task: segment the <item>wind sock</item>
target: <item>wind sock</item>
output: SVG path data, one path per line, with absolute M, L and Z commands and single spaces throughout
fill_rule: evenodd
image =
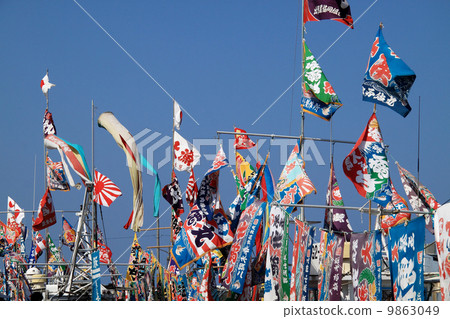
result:
M 56 224 L 56 216 L 52 198 L 50 190 L 49 191 L 48 187 L 45 193 L 39 204 L 38 212 L 38 216 L 34 222 L 32 226 L 34 231 L 38 231 L 49 227 Z
M 96 170 L 95 169 L 94 180 L 94 201 L 99 204 L 103 206 L 109 207 L 114 200 L 118 197 L 122 195 L 122 193 L 118 187 L 107 177 L 103 175 Z
M 382 27 L 380 27 L 372 47 L 368 64 L 365 74 L 362 86 L 363 100 L 370 102 L 387 106 L 404 117 L 412 110 L 407 100 L 410 89 L 416 78 L 415 74 L 393 51 L 385 41 L 382 32 Z
M 364 131 L 351 151 L 344 160 L 343 165 L 343 169 L 345 174 L 353 183 L 360 195 L 368 199 L 376 202 L 384 207 L 391 201 L 392 194 L 389 170 L 387 158 L 378 122 L 375 113 L 373 113 Z
M 174 100 L 174 106 L 173 104 L 174 110 L 173 126 L 178 130 L 180 130 L 180 125 L 181 127 L 183 113 L 182 112 L 180 105 Z
M 245 134 L 236 134 L 235 136 L 235 140 L 234 145 L 235 149 L 248 149 L 253 147 L 257 145 Z M 247 133 L 245 130 L 241 129 L 235 127 L 234 130 L 235 133 Z
M 56 135 L 56 129 L 53 120 L 52 113 L 51 113 L 47 110 L 46 110 L 44 115 L 43 124 L 43 129 L 44 137 L 51 134 Z
M 305 41 L 303 42 L 304 56 L 303 96 L 302 98 L 301 105 L 304 111 L 323 119 L 329 121 L 338 108 L 342 105 L 332 86 L 327 79 L 321 68 L 312 54 Z
M 304 0 L 303 20 L 304 22 L 325 20 L 329 19 L 343 23 L 353 29 L 353 20 L 351 14 L 350 6 L 346 0 Z
M 188 171 L 198 163 L 200 159 L 201 155 L 197 149 L 190 143 L 182 137 L 179 133 L 175 131 L 174 134 L 174 143 L 173 147 L 174 149 L 173 153 L 174 159 L 174 168 L 179 171 Z
M 71 143 L 65 140 L 54 135 L 47 135 L 44 139 L 44 144 L 47 148 L 52 149 L 56 149 L 59 151 L 63 165 L 64 171 L 66 172 L 69 183 L 71 187 L 75 186 L 71 175 L 66 163 L 64 159 L 63 152 L 66 157 L 71 167 L 82 180 L 84 184 L 84 182 L 89 182 L 92 180 L 88 166 L 85 157 L 83 148 L 79 145 Z
M 54 84 L 49 82 L 48 72 L 43 78 L 40 83 L 40 88 L 41 86 L 42 91 L 47 98 L 48 90 L 52 87 L 56 85 Z
M 128 230 L 129 226 L 136 233 L 143 224 L 143 217 L 144 213 L 141 168 L 141 158 L 137 148 L 137 146 L 133 137 L 129 132 L 115 117 L 112 112 L 104 112 L 99 116 L 98 121 L 99 127 L 102 127 L 110 133 L 118 145 L 125 153 L 133 187 L 133 210 L 126 225 L 123 227 Z

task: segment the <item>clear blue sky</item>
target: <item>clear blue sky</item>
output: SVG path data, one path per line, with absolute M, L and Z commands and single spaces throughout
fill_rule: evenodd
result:
M 15 1 L 1 0 L 0 5 L 1 78 L 0 99 L 2 113 L 0 146 L 3 151 L 1 158 L 0 198 L 6 207 L 7 196 L 11 196 L 24 209 L 36 208 L 44 190 L 42 123 L 45 107 L 45 99 L 38 84 L 48 68 L 51 83 L 57 84 L 50 91 L 50 110 L 53 114 L 58 136 L 83 146 L 90 165 L 91 161 L 91 100 L 96 104 L 95 123 L 100 112 L 111 111 L 133 135 L 147 129 L 162 134 L 156 140 L 172 134 L 172 96 L 192 117 L 185 114 L 180 134 L 188 139 L 215 139 L 217 130 L 232 131 L 234 125 L 250 132 L 298 135 L 300 131 L 300 81 L 273 104 L 300 74 L 300 36 L 298 24 L 299 1 L 94 1 L 77 0 Z M 335 139 L 357 141 L 372 112 L 372 104 L 362 101 L 361 86 L 371 47 L 380 22 L 384 24 L 384 37 L 393 50 L 415 71 L 417 78 L 410 92 L 411 113 L 405 118 L 379 105 L 377 113 L 385 143 L 389 145 L 392 177 L 399 194 L 405 196 L 393 159 L 417 176 L 419 97 L 421 102 L 420 179 L 442 204 L 450 198 L 448 161 L 450 148 L 449 133 L 448 83 L 450 38 L 449 0 L 427 2 L 414 0 L 356 0 L 350 2 L 355 27 L 343 34 L 347 28 L 344 24 L 332 21 L 307 22 L 305 37 L 312 52 L 317 57 L 330 48 L 318 61 L 343 104 L 333 118 L 332 135 Z M 122 229 L 132 209 L 132 188 L 124 153 L 105 130 L 95 126 L 95 166 L 121 188 L 123 196 L 103 211 L 106 234 L 115 259 L 127 263 L 133 232 Z M 330 145 L 317 142 L 317 146 L 325 165 L 318 165 L 314 159 L 306 162 L 306 169 L 318 192 L 307 197 L 307 203 L 324 204 L 329 173 Z M 342 172 L 342 162 L 353 146 L 337 144 L 334 155 L 336 172 L 345 205 L 362 206 L 365 202 Z M 82 202 L 84 192 L 73 189 L 70 193 L 53 192 L 56 209 L 76 210 Z M 306 114 L 305 135 L 326 138 L 330 137 L 330 123 Z M 144 175 L 145 229 L 153 224 L 152 204 L 154 176 Z M 220 191 L 225 208 L 230 204 L 235 194 L 231 172 L 224 168 L 220 178 Z M 272 146 L 269 164 L 276 180 L 285 164 L 280 161 L 279 147 Z M 348 211 L 354 230 L 366 230 L 367 218 Z M 155 244 L 155 233 L 146 232 L 139 241 L 144 248 Z M 200 165 L 195 168 L 196 177 L 201 177 L 212 162 L 202 157 Z M 161 199 L 161 226 L 168 226 L 168 205 Z M 323 222 L 323 210 L 307 210 L 307 219 Z M 170 181 L 170 167 L 166 165 L 159 169 L 162 185 Z M 59 213 L 58 223 L 49 229 L 56 242 L 62 228 Z M 154 152 L 154 159 L 162 160 L 169 141 Z M 33 183 L 35 157 L 37 162 L 35 202 L 33 204 Z M 184 193 L 188 173 L 177 173 Z M 214 145 L 200 149 L 202 154 L 215 154 Z M 269 142 L 260 141 L 262 155 L 267 154 Z M 65 217 L 75 226 L 76 218 L 67 213 Z M 50 151 L 51 159 L 60 160 L 57 151 Z M 254 121 L 272 104 L 271 108 L 253 125 Z M 168 244 L 168 234 L 164 233 L 162 244 Z M 234 157 L 225 146 L 228 158 Z M 31 219 L 28 215 L 25 221 L 31 226 Z M 91 18 L 101 25 L 103 31 Z

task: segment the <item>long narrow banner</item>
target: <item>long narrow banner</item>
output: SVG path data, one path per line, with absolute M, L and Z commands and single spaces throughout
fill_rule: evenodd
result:
M 251 257 L 257 231 L 261 222 L 262 218 L 267 202 L 262 202 L 251 198 L 252 202 L 241 215 L 238 226 L 224 270 L 223 283 L 224 287 L 236 293 L 241 294 L 243 290 L 246 274 Z
M 352 277 L 354 296 L 354 301 L 373 301 L 382 299 L 381 286 L 381 264 L 382 260 L 381 251 L 381 231 L 376 231 L 371 233 L 366 233 L 352 234 L 350 243 L 351 255 L 351 261 Z
M 308 300 L 308 289 L 311 260 L 312 247 L 315 228 L 311 227 L 304 223 L 296 219 L 295 221 L 296 233 L 294 241 L 291 282 L 290 291 L 290 301 L 304 301 Z
M 420 301 L 424 300 L 424 278 L 423 267 L 425 234 L 424 230 L 425 226 L 425 221 L 423 217 L 419 217 L 409 222 L 407 226 L 401 225 L 391 228 L 389 235 L 389 251 L 391 278 L 393 285 L 393 292 L 394 300 L 399 301 Z
M 136 143 L 133 137 L 129 132 L 115 117 L 113 113 L 109 112 L 103 112 L 98 119 L 98 125 L 108 131 L 112 136 L 118 145 L 125 153 L 133 188 L 133 210 L 126 225 L 123 227 L 127 230 L 130 226 L 133 231 L 137 232 L 143 224 L 144 209 L 143 200 L 142 175 L 141 158 Z
M 450 203 L 443 205 L 437 209 L 434 219 L 435 229 L 435 239 L 438 259 L 439 265 L 440 281 L 440 285 L 441 297 L 442 301 L 446 301 L 450 300 Z

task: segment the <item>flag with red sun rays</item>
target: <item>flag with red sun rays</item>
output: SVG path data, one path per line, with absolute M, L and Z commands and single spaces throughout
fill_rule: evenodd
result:
M 122 195 L 120 189 L 107 177 L 103 175 L 97 171 L 95 171 L 95 177 L 94 184 L 95 182 L 94 193 L 94 201 L 99 204 L 103 206 L 109 207 L 114 200 L 118 197 Z

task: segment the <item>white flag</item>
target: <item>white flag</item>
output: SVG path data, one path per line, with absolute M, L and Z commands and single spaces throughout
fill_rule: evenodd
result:
M 180 128 L 182 120 L 182 114 L 183 116 L 180 105 L 174 100 L 174 119 L 173 117 L 174 123 L 174 127 L 178 130 L 180 130 Z
M 48 92 L 48 90 L 52 87 L 56 85 L 49 82 L 48 74 L 47 73 L 41 81 L 41 84 L 40 84 L 42 91 L 46 96 Z
M 201 155 L 197 149 L 190 143 L 183 138 L 180 134 L 175 131 L 174 134 L 174 155 L 173 153 L 174 159 L 174 168 L 180 171 L 187 171 L 198 163 L 200 159 Z

